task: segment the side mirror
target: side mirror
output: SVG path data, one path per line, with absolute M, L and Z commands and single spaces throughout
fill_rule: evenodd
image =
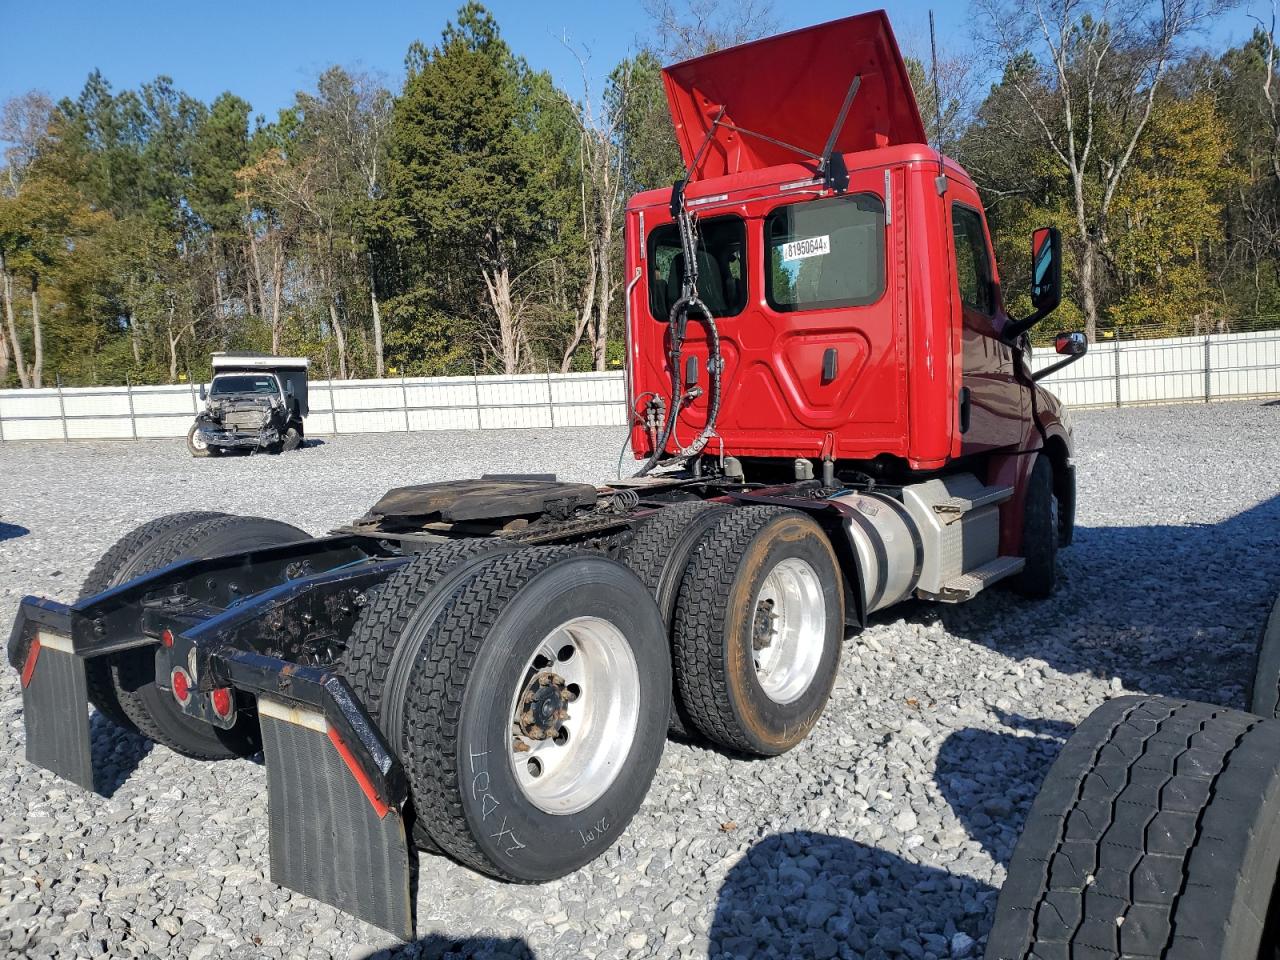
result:
M 1002 334 L 1005 341 L 1011 343 L 1058 307 L 1061 299 L 1061 243 L 1059 231 L 1051 226 L 1034 230 L 1032 241 L 1032 263 L 1031 294 L 1033 313 L 1026 318 L 1006 324 Z
M 1056 336 L 1054 345 L 1056 353 L 1064 357 L 1060 360 L 1031 374 L 1032 380 L 1037 381 L 1077 361 L 1087 353 L 1089 343 L 1086 335 L 1082 332 L 1061 332 Z
M 293 398 L 294 396 L 294 388 L 292 380 L 285 380 L 285 393 L 288 397 Z
M 1041 318 L 1056 309 L 1061 300 L 1061 244 L 1059 231 L 1055 228 L 1045 227 L 1034 231 L 1032 241 L 1032 260 L 1031 299 L 1036 312 Z
M 1059 333 L 1055 339 L 1055 350 L 1058 354 L 1072 356 L 1080 356 L 1087 352 L 1088 342 L 1085 333 L 1076 331 Z
M 201 382 L 198 393 L 199 398 L 203 403 L 207 398 L 207 391 L 205 385 Z

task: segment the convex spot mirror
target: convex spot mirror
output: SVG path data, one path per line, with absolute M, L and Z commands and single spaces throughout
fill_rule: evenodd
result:
M 1078 356 L 1083 354 L 1087 351 L 1088 343 L 1086 335 L 1082 332 L 1063 332 L 1058 334 L 1055 339 L 1055 351 L 1059 354 L 1070 356 Z
M 1057 308 L 1061 298 L 1061 244 L 1059 231 L 1051 226 L 1034 230 L 1032 238 L 1032 259 L 1031 300 L 1037 314 L 1043 316 Z

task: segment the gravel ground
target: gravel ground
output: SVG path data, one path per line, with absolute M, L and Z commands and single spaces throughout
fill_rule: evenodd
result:
M 781 759 L 745 762 L 699 746 L 670 743 L 644 806 L 617 847 L 574 876 L 538 888 L 500 884 L 439 858 L 423 857 L 417 943 L 405 955 L 566 958 L 638 956 L 979 957 L 1011 850 L 1036 789 L 1065 736 L 1096 704 L 1123 691 L 1148 691 L 1242 705 L 1253 647 L 1269 597 L 1280 587 L 1280 405 L 1246 402 L 1078 413 L 1080 500 L 1076 545 L 1061 555 L 1062 587 L 1054 600 L 1029 604 L 1000 589 L 955 609 L 912 603 L 887 613 L 849 642 L 832 702 L 809 740 Z M 0 683 L 0 953 L 28 956 L 361 957 L 392 946 L 383 933 L 267 881 L 265 772 L 249 760 L 202 765 L 94 720 L 95 751 L 110 798 L 83 795 L 23 761 L 18 677 L 5 668 Z M 583 481 L 613 476 L 622 434 L 612 429 L 341 437 L 280 458 L 191 461 L 181 442 L 0 444 L 0 609 L 10 611 L 24 592 L 71 598 L 93 562 L 118 537 L 149 517 L 194 506 L 278 517 L 316 533 L 362 513 L 388 486 L 505 470 L 545 470 Z

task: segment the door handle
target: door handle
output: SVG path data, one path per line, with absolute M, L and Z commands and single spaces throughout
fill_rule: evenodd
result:
M 835 347 L 830 347 L 825 350 L 823 357 L 822 370 L 822 382 L 824 385 L 833 382 L 836 378 L 838 371 L 838 353 Z

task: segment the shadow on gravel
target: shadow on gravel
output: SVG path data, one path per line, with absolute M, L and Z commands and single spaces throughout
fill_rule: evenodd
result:
M 155 745 L 151 740 L 134 731 L 125 730 L 106 719 L 95 710 L 90 716 L 90 736 L 94 774 L 95 792 L 109 799 L 128 779 Z
M 948 632 L 1016 659 L 1034 657 L 1063 672 L 1119 677 L 1126 689 L 1243 707 L 1257 642 L 1280 583 L 1280 496 L 1276 496 L 1217 524 L 1076 527 L 1074 545 L 1059 552 L 1059 589 L 1053 598 L 1038 602 L 1023 600 L 1000 588 L 959 606 L 904 604 L 900 614 L 912 622 L 927 623 L 940 617 Z
M 966 728 L 952 733 L 941 745 L 933 777 L 939 790 L 967 831 L 996 862 L 1007 865 L 1037 792 L 1051 764 L 1074 729 L 1073 724 L 994 711 L 1010 732 Z
M 536 956 L 524 940 L 517 938 L 467 938 L 457 939 L 432 934 L 395 948 L 381 950 L 365 955 L 364 960 L 398 960 L 410 958 L 422 958 L 426 960 L 507 960 L 535 960 Z
M 976 956 L 978 937 L 993 909 L 997 890 L 982 882 L 904 860 L 896 855 L 845 838 L 805 831 L 772 835 L 758 842 L 730 871 L 721 888 L 709 937 L 711 958 L 810 958 L 855 957 L 884 960 L 891 956 Z
M 29 534 L 30 530 L 23 526 L 4 522 L 0 522 L 0 542 L 19 538 Z

